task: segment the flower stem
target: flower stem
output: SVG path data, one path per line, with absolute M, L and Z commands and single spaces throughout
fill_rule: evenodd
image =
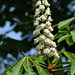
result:
M 57 58 L 51 63 L 53 64 L 57 59 Z
M 50 63 L 48 54 L 46 54 L 48 60 L 48 64 L 50 67 Z
M 41 64 L 38 64 L 41 66 L 45 68 L 47 68 L 47 67 Z
M 58 71 L 68 69 L 72 67 L 65 67 L 67 68 L 57 69 L 52 69 L 52 71 Z

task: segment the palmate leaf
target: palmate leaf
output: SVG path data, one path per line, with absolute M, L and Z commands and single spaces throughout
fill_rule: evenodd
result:
M 39 63 L 45 64 L 44 61 L 43 61 L 37 57 L 31 56 L 27 56 L 29 57 L 25 57 L 20 60 L 16 63 L 14 65 L 10 66 L 11 67 L 7 69 L 0 75 L 22 75 L 23 69 L 24 67 L 25 71 L 25 75 L 37 75 L 32 68 L 33 68 L 33 64 L 34 65 L 39 74 L 40 75 L 50 75 L 50 73 L 45 69 L 39 66 Z M 36 63 L 36 61 L 37 61 L 37 62 Z
M 40 63 L 45 64 L 45 62 L 39 58 L 34 56 L 28 56 L 31 58 L 39 62 Z
M 40 75 L 50 75 L 50 73 L 45 69 L 39 66 L 36 62 L 31 59 L 30 60 L 34 65 L 36 68 L 39 74 Z
M 71 22 L 72 21 L 75 19 L 75 17 L 72 17 L 72 18 L 59 22 L 58 25 L 59 30 L 60 30 L 68 26 Z
M 38 57 L 38 58 L 44 61 L 48 59 L 47 58 L 45 55 L 41 55 L 39 56 Z
M 26 72 L 27 70 L 27 59 L 26 57 L 23 63 L 23 66 Z
M 25 59 L 24 57 L 23 59 L 22 59 L 11 69 L 7 72 L 7 75 L 21 75 L 23 70 L 23 66 L 22 65 Z
M 70 75 L 75 75 L 75 62 L 74 62 L 71 67 L 71 70 Z
M 22 65 L 25 59 L 25 57 L 23 58 L 13 65 L 4 71 L 1 75 L 21 75 L 23 70 L 23 66 Z
M 25 75 L 38 75 L 33 71 L 32 67 L 32 64 L 30 62 L 28 58 L 27 59 L 27 72 L 25 72 Z
M 72 53 L 71 53 L 67 51 L 64 51 L 62 48 L 61 52 L 69 59 L 72 64 L 74 63 L 74 59 L 72 57 Z

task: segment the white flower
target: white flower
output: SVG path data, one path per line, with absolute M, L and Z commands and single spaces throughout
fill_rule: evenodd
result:
M 43 0 L 42 3 L 46 6 L 50 6 L 50 5 L 47 0 Z
M 54 29 L 50 26 L 52 25 L 48 26 L 48 30 L 52 32 L 53 30 Z
M 48 21 L 46 21 L 46 24 L 49 26 L 52 24 Z
M 35 16 L 36 16 L 40 14 L 40 10 L 38 9 L 36 9 L 34 17 Z
M 51 32 L 47 29 L 45 29 L 44 32 L 44 34 L 49 35 L 50 33 Z
M 36 20 L 34 23 L 34 27 L 35 26 L 39 25 L 39 21 Z
M 35 56 L 41 55 L 41 51 L 37 51 L 35 54 Z
M 37 21 L 41 21 L 41 17 L 37 17 L 36 19 Z
M 40 44 L 39 43 L 36 47 L 37 50 L 40 50 L 44 48 L 44 46 Z
M 41 35 L 39 36 L 40 40 L 45 40 L 47 38 L 43 35 Z
M 42 29 L 46 26 L 46 25 L 42 23 L 42 24 L 38 26 Z
M 57 47 L 55 42 L 51 41 L 50 43 L 53 47 Z
M 50 49 L 51 51 L 56 52 L 57 50 L 56 49 L 51 47 Z
M 37 26 L 36 29 L 42 30 L 45 26 L 46 25 L 42 23 L 42 24 Z
M 51 15 L 51 12 L 49 8 L 48 7 L 45 13 L 45 15 Z
M 35 6 L 37 6 L 41 5 L 41 1 L 38 1 Z
M 51 40 L 54 40 L 54 36 L 51 32 L 48 36 Z
M 47 48 L 43 50 L 43 53 L 48 54 L 51 52 L 49 48 Z
M 48 6 L 47 11 L 51 12 L 49 7 Z
M 50 15 L 48 18 L 48 19 L 50 22 L 54 20 L 53 19 L 52 20 Z
M 44 10 L 45 8 L 45 6 L 44 5 L 40 5 L 39 8 L 40 10 Z
M 32 33 L 35 35 L 39 35 L 40 34 L 40 30 L 38 29 L 37 29 Z
M 48 39 L 45 39 L 46 46 L 48 44 L 50 44 L 51 40 L 47 38 Z
M 44 22 L 46 20 L 46 16 L 42 15 L 41 18 Z
M 35 23 L 34 21 L 34 25 L 36 29 L 33 33 L 35 35 L 40 35 L 35 39 L 34 40 L 34 44 L 40 43 L 36 46 L 37 51 L 38 50 L 36 54 L 36 55 L 40 55 L 42 53 L 42 49 L 44 54 L 49 54 L 49 53 L 58 58 L 59 58 L 59 56 L 55 47 L 57 47 L 55 42 L 51 40 L 54 40 L 54 36 L 51 32 L 53 31 L 53 28 L 51 26 L 51 21 L 54 21 L 52 20 L 50 14 L 51 16 L 51 12 L 49 7 L 50 5 L 47 0 L 39 0 L 36 4 L 37 8 L 35 12 L 35 16 L 37 17 Z M 46 8 L 48 9 L 45 9 Z
M 39 42 L 39 38 L 35 38 L 37 39 L 34 39 L 34 44 L 37 44 Z
M 55 57 L 60 58 L 57 52 L 54 52 L 53 54 Z

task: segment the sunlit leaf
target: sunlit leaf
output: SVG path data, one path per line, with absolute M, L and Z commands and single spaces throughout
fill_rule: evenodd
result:
M 40 63 L 45 64 L 45 62 L 37 57 L 33 56 L 28 56 L 33 59 L 34 59 Z
M 75 60 L 75 54 L 72 54 L 72 56 Z
M 30 60 L 34 65 L 36 68 L 39 74 L 40 75 L 50 75 L 50 73 L 45 69 L 39 66 L 36 62 L 31 59 Z
M 70 75 L 75 75 L 75 62 L 74 62 L 71 67 L 71 71 Z
M 26 70 L 25 75 L 38 75 L 33 71 L 32 67 L 31 62 L 30 64 L 28 57 L 27 59 L 27 72 Z
M 11 66 L 7 69 L 6 68 L 6 72 L 5 70 L 1 75 L 21 75 L 23 70 L 23 66 L 22 65 L 25 59 L 25 57 L 23 58 L 13 65 Z
M 26 57 L 23 63 L 23 66 L 26 72 L 27 70 L 27 59 Z
M 72 57 L 72 53 L 71 53 L 67 51 L 64 51 L 62 48 L 61 52 L 65 54 L 64 55 L 72 62 L 70 63 L 74 63 L 74 59 Z
M 58 23 L 58 27 L 60 30 L 68 26 L 71 22 L 72 21 L 75 19 L 75 17 L 72 17 L 72 18 L 62 21 Z
M 66 34 L 68 35 L 65 35 L 61 37 L 58 39 L 58 43 L 59 43 L 68 38 L 72 36 L 70 34 Z

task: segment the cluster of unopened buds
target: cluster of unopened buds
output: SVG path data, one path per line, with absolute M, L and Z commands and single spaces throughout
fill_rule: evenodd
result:
M 33 34 L 39 36 L 35 39 L 34 40 L 34 44 L 39 44 L 36 46 L 37 52 L 37 54 L 42 54 L 40 53 L 51 55 L 56 57 L 59 58 L 59 56 L 57 52 L 56 47 L 57 47 L 55 42 L 53 41 L 54 39 L 54 35 L 52 33 L 53 30 L 51 21 L 53 21 L 51 17 L 51 12 L 49 6 L 50 8 L 50 5 L 47 0 L 41 0 L 43 1 L 39 0 L 38 1 L 35 6 L 37 7 L 35 13 L 35 15 L 33 15 L 37 18 L 36 19 L 34 23 L 34 25 L 36 29 L 33 33 Z

